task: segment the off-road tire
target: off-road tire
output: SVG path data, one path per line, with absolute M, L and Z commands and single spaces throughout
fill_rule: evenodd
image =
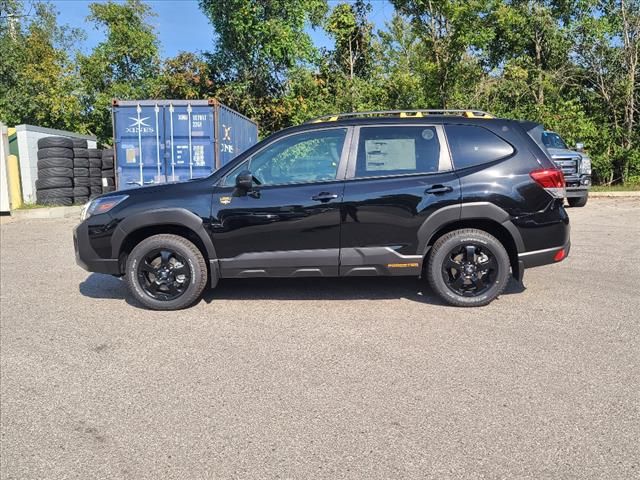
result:
M 43 158 L 37 161 L 37 167 L 39 170 L 47 168 L 57 167 L 72 168 L 74 165 L 74 160 L 70 158 L 66 157 L 51 157 L 47 158 Z
M 54 177 L 69 177 L 69 178 L 73 177 L 73 168 L 57 167 L 52 167 L 50 168 L 46 168 L 38 170 L 37 174 L 39 179 Z
M 482 230 L 474 229 L 460 229 L 445 234 L 436 241 L 430 251 L 427 266 L 427 279 L 433 291 L 446 302 L 452 305 L 462 307 L 473 307 L 487 305 L 501 294 L 508 284 L 510 269 L 509 255 L 500 241 L 490 234 Z M 494 256 L 498 267 L 498 272 L 492 286 L 485 292 L 477 296 L 463 296 L 449 288 L 443 277 L 443 263 L 447 255 L 455 248 L 469 242 L 480 244 L 489 249 Z
M 71 178 L 67 177 L 49 177 L 45 178 L 36 179 L 35 184 L 36 190 L 43 190 L 55 188 L 66 187 L 71 187 L 73 184 Z
M 90 193 L 90 191 L 89 187 L 79 186 L 75 186 L 73 189 L 73 196 L 76 197 L 88 197 Z
M 102 168 L 105 169 L 113 169 L 114 165 L 114 161 L 113 157 L 104 157 L 103 155 L 102 160 Z
M 89 187 L 91 184 L 91 179 L 88 177 L 75 177 L 73 181 L 74 181 L 74 186 L 79 187 Z
M 107 178 L 114 178 L 114 176 L 115 174 L 113 169 L 103 169 L 102 172 L 102 177 Z
M 74 149 L 74 144 L 72 139 L 64 137 L 51 136 L 39 139 L 37 143 L 38 149 L 42 149 L 54 147 L 62 147 L 66 149 Z
M 88 148 L 88 154 L 89 158 L 100 158 L 101 160 L 102 155 L 102 151 L 101 149 L 93 148 Z
M 104 193 L 107 193 L 115 191 L 115 186 L 111 185 L 107 186 L 103 186 L 102 188 L 102 192 Z
M 74 158 L 88 158 L 89 156 L 87 148 L 74 148 L 73 150 L 74 154 Z
M 148 308 L 156 310 L 177 310 L 189 307 L 197 301 L 208 284 L 208 273 L 204 257 L 197 247 L 191 242 L 183 237 L 170 234 L 159 234 L 147 238 L 134 247 L 127 259 L 125 277 L 130 291 L 134 298 Z M 190 282 L 185 291 L 181 296 L 175 299 L 166 301 L 155 299 L 145 292 L 139 281 L 137 272 L 139 263 L 147 253 L 159 248 L 165 248 L 175 251 L 187 261 L 191 277 Z
M 83 196 L 85 197 L 74 197 L 73 199 L 73 203 L 76 205 L 83 205 L 87 203 L 89 201 L 89 197 L 87 196 Z
M 587 204 L 588 198 L 588 196 L 583 196 L 585 197 L 581 197 L 567 198 L 567 199 L 569 206 L 573 208 L 576 207 L 583 207 Z
M 89 176 L 92 177 L 101 177 L 102 175 L 102 171 L 100 168 L 90 167 L 89 170 Z
M 74 154 L 72 148 L 57 147 L 49 147 L 47 148 L 42 148 L 37 151 L 37 158 L 42 159 L 54 157 L 58 157 L 73 158 Z
M 90 194 L 94 196 L 101 195 L 103 192 L 103 190 L 101 186 L 97 186 L 93 185 L 91 186 L 90 187 Z
M 76 138 L 72 138 L 73 146 L 74 150 L 76 148 L 81 148 L 85 149 L 88 147 L 88 143 L 87 140 L 83 139 Z
M 102 179 L 99 177 L 89 177 L 89 185 L 93 187 L 97 187 L 101 188 L 102 186 Z
M 73 193 L 73 188 L 69 187 L 64 187 L 60 188 L 54 188 L 43 190 L 37 190 L 36 193 L 37 204 L 52 204 L 52 202 L 60 201 L 62 206 L 67 204 L 66 200 L 72 201 Z
M 89 158 L 77 157 L 73 159 L 73 166 L 76 168 L 89 168 Z
M 81 177 L 88 177 L 89 175 L 89 169 L 87 168 L 77 167 L 73 169 L 74 178 Z

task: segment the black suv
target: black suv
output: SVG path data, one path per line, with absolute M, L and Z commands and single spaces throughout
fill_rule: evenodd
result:
M 536 123 L 494 118 L 480 111 L 414 111 L 362 112 L 325 117 L 278 132 L 262 141 L 208 177 L 185 182 L 145 187 L 106 194 L 88 203 L 73 234 L 77 261 L 86 270 L 126 277 L 132 295 L 149 308 L 171 310 L 194 304 L 208 285 L 214 287 L 220 278 L 255 277 L 426 276 L 434 292 L 448 303 L 458 306 L 485 306 L 503 292 L 511 274 L 521 282 L 525 268 L 562 261 L 569 252 L 569 220 L 563 204 L 565 186 L 562 172 L 555 168 L 542 141 L 543 127 Z

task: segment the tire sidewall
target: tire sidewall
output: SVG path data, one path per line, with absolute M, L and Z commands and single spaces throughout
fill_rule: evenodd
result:
M 448 238 L 434 251 L 429 263 L 429 281 L 439 295 L 452 304 L 460 306 L 479 306 L 488 304 L 498 296 L 504 289 L 509 279 L 510 262 L 507 252 L 498 240 L 489 235 L 465 233 Z M 454 248 L 469 243 L 481 245 L 490 250 L 496 260 L 499 270 L 491 287 L 481 295 L 472 297 L 461 296 L 450 289 L 443 278 L 442 271 L 442 265 L 445 258 Z

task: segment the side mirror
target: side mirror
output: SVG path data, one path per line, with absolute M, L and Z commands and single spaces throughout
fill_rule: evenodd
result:
M 236 188 L 246 193 L 253 189 L 253 177 L 252 173 L 248 170 L 244 170 L 239 173 L 236 178 Z
M 583 150 L 584 152 L 584 144 L 582 143 L 576 143 L 575 147 L 576 151 L 582 152 Z

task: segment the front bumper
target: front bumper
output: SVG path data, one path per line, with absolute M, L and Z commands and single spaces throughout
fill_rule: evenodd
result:
M 588 192 L 591 185 L 591 179 L 590 175 L 573 175 L 569 176 L 565 176 L 566 190 L 566 198 L 579 198 L 588 196 Z
M 102 273 L 106 274 L 117 275 L 121 274 L 119 263 L 117 259 L 107 259 L 99 257 L 97 253 L 92 248 L 89 240 L 88 227 L 87 222 L 82 222 L 73 230 L 73 239 L 76 262 L 82 268 L 90 272 Z

